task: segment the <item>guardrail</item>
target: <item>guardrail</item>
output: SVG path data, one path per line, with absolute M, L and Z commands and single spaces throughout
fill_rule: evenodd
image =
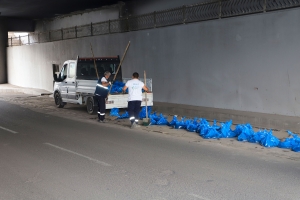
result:
M 77 38 L 108 34 L 118 33 L 169 26 L 189 23 L 238 16 L 278 10 L 297 7 L 300 7 L 300 0 L 221 0 L 209 2 L 175 8 L 167 10 L 158 11 L 146 14 L 102 22 L 73 27 L 45 32 L 31 33 L 26 36 L 12 37 L 8 39 L 8 46 L 12 46 L 29 45 L 37 43 L 42 43 Z

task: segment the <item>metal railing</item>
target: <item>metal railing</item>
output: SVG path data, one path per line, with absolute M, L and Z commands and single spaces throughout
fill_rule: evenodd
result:
M 244 15 L 290 8 L 299 7 L 300 5 L 300 0 L 219 0 L 193 5 L 180 7 L 146 14 L 102 22 L 56 30 L 52 30 L 47 32 L 31 33 L 26 36 L 12 37 L 8 39 L 8 46 L 13 46 L 28 45 L 38 43 L 42 43 L 63 40 L 107 34 L 118 33 L 169 26 L 190 23 L 208 20 L 218 19 Z

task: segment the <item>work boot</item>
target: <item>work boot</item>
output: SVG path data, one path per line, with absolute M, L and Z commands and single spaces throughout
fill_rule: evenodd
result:
M 134 123 L 131 124 L 131 129 L 135 129 L 136 128 L 136 124 Z

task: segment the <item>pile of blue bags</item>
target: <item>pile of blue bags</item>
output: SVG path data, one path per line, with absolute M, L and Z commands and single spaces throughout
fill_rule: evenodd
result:
M 297 134 L 287 131 L 289 135 L 288 137 L 281 141 L 277 137 L 272 134 L 272 130 L 260 130 L 255 132 L 250 124 L 240 124 L 235 126 L 235 130 L 231 129 L 232 124 L 232 120 L 222 123 L 217 124 L 216 119 L 211 125 L 206 119 L 202 118 L 187 119 L 184 117 L 179 120 L 176 115 L 173 118 L 169 123 L 167 117 L 162 114 L 156 114 L 156 112 L 151 113 L 152 107 L 149 106 L 147 112 L 148 110 L 148 117 L 150 120 L 150 125 L 165 125 L 170 126 L 176 129 L 184 129 L 191 132 L 195 132 L 205 139 L 237 138 L 238 141 L 254 143 L 257 143 L 265 147 L 277 147 L 281 148 L 290 149 L 296 152 L 300 152 L 300 138 Z M 119 115 L 119 108 L 112 108 L 110 115 L 112 116 L 116 116 L 120 119 L 129 118 L 127 110 L 123 115 Z M 140 113 L 140 119 L 146 118 L 146 109 L 147 108 L 143 107 Z
M 112 84 L 112 88 L 110 89 L 111 86 L 108 86 L 108 91 L 109 89 L 111 94 L 122 93 L 122 90 L 125 85 L 126 84 L 120 81 L 116 81 Z M 128 88 L 127 91 L 128 93 Z

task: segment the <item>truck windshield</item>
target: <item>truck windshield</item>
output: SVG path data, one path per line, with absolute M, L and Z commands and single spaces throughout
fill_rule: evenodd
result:
M 79 60 L 77 64 L 77 73 L 76 71 L 77 79 L 97 80 L 97 76 L 94 64 L 94 61 L 90 60 L 86 61 Z M 100 78 L 104 76 L 104 72 L 107 71 L 111 72 L 112 76 L 109 78 L 112 79 L 116 72 L 118 67 L 119 63 L 115 61 L 96 61 L 97 69 L 99 77 Z M 122 81 L 122 77 L 121 66 L 120 69 L 116 78 L 116 80 Z

